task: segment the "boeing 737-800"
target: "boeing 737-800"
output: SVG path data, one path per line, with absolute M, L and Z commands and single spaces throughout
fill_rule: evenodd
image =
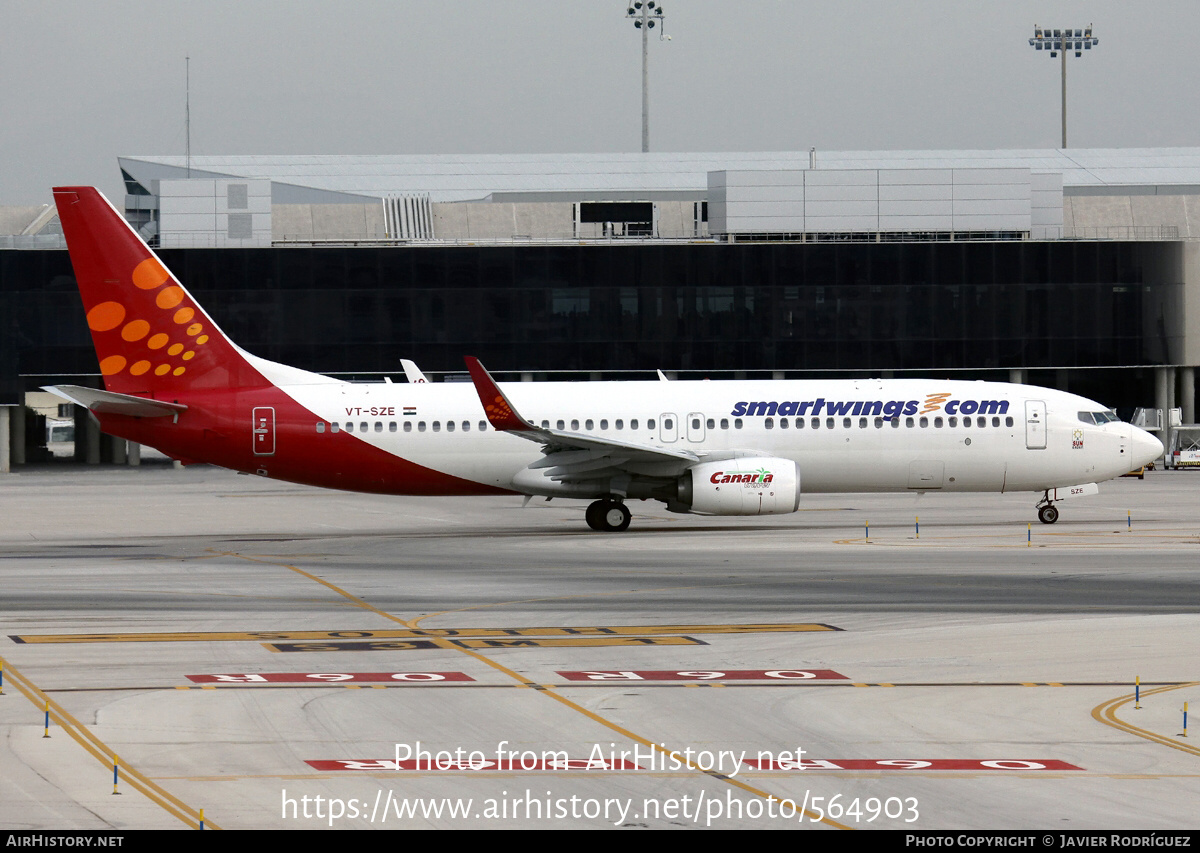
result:
M 362 384 L 346 382 L 257 358 L 232 343 L 104 197 L 93 187 L 66 187 L 53 190 L 104 381 L 104 390 L 59 385 L 49 390 L 90 409 L 105 432 L 154 447 L 183 462 L 202 462 L 298 483 L 387 494 L 434 495 L 514 494 L 590 500 L 585 520 L 595 530 L 621 531 L 631 523 L 627 500 L 656 499 L 673 511 L 712 515 L 753 515 L 796 511 L 803 492 L 1039 491 L 1039 517 L 1048 524 L 1058 519 L 1057 500 L 1097 492 L 1096 483 L 1125 473 L 1161 455 L 1162 443 L 1093 401 L 1061 391 L 1012 384 L 939 380 L 672 381 L 497 384 L 477 358 L 465 358 L 473 383 L 430 383 L 411 361 L 404 365 L 409 383 Z

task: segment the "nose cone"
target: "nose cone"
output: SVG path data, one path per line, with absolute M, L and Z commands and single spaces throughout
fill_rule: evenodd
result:
M 1164 447 L 1161 441 L 1155 436 L 1137 427 L 1131 427 L 1131 441 L 1133 468 L 1137 468 L 1152 462 L 1164 453 Z

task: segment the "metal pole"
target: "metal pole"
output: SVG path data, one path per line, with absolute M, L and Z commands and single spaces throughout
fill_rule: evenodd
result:
M 1061 95 L 1062 103 L 1062 148 L 1067 149 L 1067 90 L 1066 86 L 1067 70 L 1067 54 L 1065 38 L 1062 42 L 1063 48 L 1061 52 L 1062 60 L 1062 78 L 1061 85 L 1062 91 Z
M 649 150 L 649 109 L 648 76 L 648 4 L 643 4 L 641 11 L 642 59 L 642 152 L 646 154 Z

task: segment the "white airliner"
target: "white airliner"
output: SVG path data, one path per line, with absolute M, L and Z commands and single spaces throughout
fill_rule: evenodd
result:
M 1040 492 L 1039 517 L 1045 524 L 1058 520 L 1057 500 L 1098 492 L 1096 484 L 1144 465 L 1162 454 L 1161 442 L 1093 401 L 1063 392 L 1024 385 L 938 380 L 730 381 L 602 382 L 497 384 L 476 358 L 465 358 L 473 383 L 430 383 L 412 361 L 404 365 L 408 383 L 353 384 L 256 358 L 230 341 L 102 195 L 92 187 L 55 188 L 55 198 L 103 375 L 105 390 L 60 385 L 50 390 L 91 410 L 107 433 L 152 446 L 183 462 L 203 462 L 299 483 L 388 494 L 433 495 L 515 494 L 590 500 L 585 519 L 594 530 L 621 531 L 630 525 L 629 499 L 661 500 L 672 511 L 712 515 L 752 515 L 794 512 L 804 492 Z

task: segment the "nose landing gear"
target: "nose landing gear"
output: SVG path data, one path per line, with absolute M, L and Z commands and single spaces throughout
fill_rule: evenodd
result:
M 631 513 L 623 502 L 609 498 L 595 501 L 587 507 L 585 518 L 590 529 L 605 532 L 622 532 L 629 527 L 631 520 Z
M 1054 524 L 1059 518 L 1059 511 L 1051 500 L 1047 491 L 1038 505 L 1038 517 L 1041 522 L 1045 524 Z

